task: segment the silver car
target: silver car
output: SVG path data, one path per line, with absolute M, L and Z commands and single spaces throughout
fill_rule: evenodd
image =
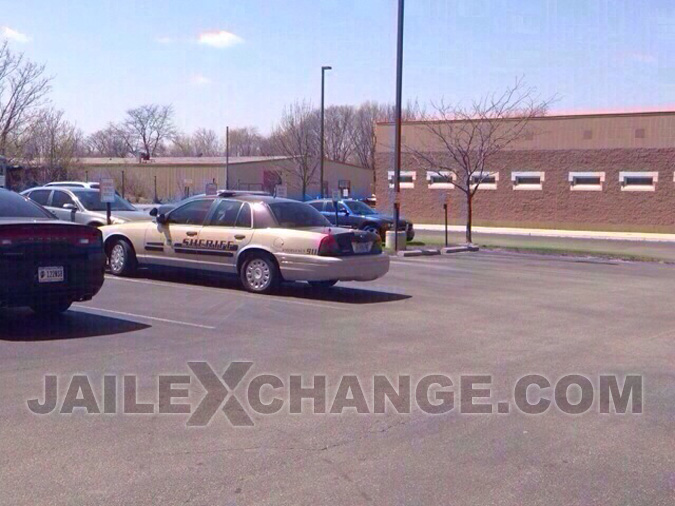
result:
M 24 191 L 23 195 L 40 204 L 55 215 L 59 219 L 92 226 L 104 226 L 107 220 L 106 211 L 106 204 L 101 202 L 99 190 L 84 188 L 66 187 L 48 187 L 44 186 Z M 111 224 L 119 224 L 131 221 L 148 221 L 152 218 L 148 214 L 134 208 L 130 203 L 118 195 L 115 195 L 115 202 L 111 203 Z

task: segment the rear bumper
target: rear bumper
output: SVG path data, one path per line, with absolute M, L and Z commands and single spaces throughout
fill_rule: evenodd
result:
M 0 307 L 15 307 L 47 302 L 53 300 L 67 300 L 71 302 L 89 300 L 97 294 L 103 285 L 104 279 L 105 256 L 102 251 L 98 253 L 93 253 L 79 259 L 62 259 L 56 258 L 48 260 L 32 261 L 25 261 L 0 259 Z M 37 270 L 39 266 L 51 266 L 54 265 L 64 265 L 65 281 L 56 283 L 39 283 L 37 279 Z
M 389 256 L 385 253 L 376 255 L 358 255 L 343 257 L 325 257 L 313 255 L 276 255 L 283 278 L 289 281 L 323 281 L 327 280 L 350 281 L 370 281 L 385 275 L 389 269 Z

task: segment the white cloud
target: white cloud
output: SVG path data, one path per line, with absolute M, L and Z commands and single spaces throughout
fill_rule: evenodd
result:
M 198 43 L 217 48 L 226 48 L 245 42 L 242 38 L 230 32 L 223 30 L 203 32 L 198 36 Z
M 7 26 L 0 27 L 0 32 L 4 38 L 15 41 L 21 43 L 28 43 L 31 39 L 26 34 L 22 33 Z
M 212 81 L 211 79 L 201 74 L 196 74 L 192 76 L 190 80 L 191 84 L 199 86 L 204 86 L 209 85 L 213 82 Z
M 169 44 L 173 42 L 173 40 L 171 37 L 165 36 L 158 36 L 160 37 L 156 37 L 155 41 L 160 44 Z

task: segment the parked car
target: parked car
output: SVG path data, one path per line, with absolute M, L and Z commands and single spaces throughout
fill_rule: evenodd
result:
M 346 199 L 337 201 L 337 216 L 336 213 L 335 201 L 328 199 L 319 199 L 307 203 L 323 214 L 333 225 L 369 231 L 377 234 L 384 239 L 386 231 L 392 229 L 394 220 L 392 216 L 379 213 L 364 203 L 360 201 L 352 199 Z M 406 230 L 406 237 L 408 241 L 413 241 L 415 234 L 412 222 L 400 219 L 398 229 L 400 231 Z
M 101 202 L 99 190 L 84 188 L 44 186 L 24 191 L 23 195 L 43 206 L 58 218 L 67 221 L 93 226 L 101 226 L 107 223 L 106 204 Z M 116 195 L 115 200 L 111 205 L 111 220 L 113 224 L 144 220 L 148 221 L 152 218 L 146 213 L 138 210 L 121 196 Z
M 307 204 L 293 200 L 257 195 L 236 195 L 232 196 L 207 196 L 192 198 L 165 214 L 159 214 L 153 223 L 136 222 L 102 227 L 105 248 L 111 273 L 118 276 L 131 275 L 139 265 L 162 266 L 237 274 L 243 286 L 250 292 L 269 293 L 282 281 L 306 281 L 318 287 L 330 287 L 339 281 L 369 281 L 383 276 L 389 270 L 389 256 L 382 252 L 380 239 L 376 234 L 333 227 L 319 212 Z
M 38 204 L 14 192 L 0 189 L 0 281 L 0 307 L 30 306 L 38 314 L 56 314 L 67 310 L 73 302 L 90 300 L 100 289 L 104 280 L 105 259 L 101 232 L 94 228 L 58 220 Z
M 59 182 L 51 182 L 44 185 L 46 187 L 70 187 L 79 188 L 100 189 L 100 182 L 93 182 L 71 181 L 61 181 Z

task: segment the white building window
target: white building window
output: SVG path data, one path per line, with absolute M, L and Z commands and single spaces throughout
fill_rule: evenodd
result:
M 622 191 L 655 191 L 658 180 L 658 172 L 620 172 L 619 177 Z
M 414 188 L 416 177 L 416 171 L 400 171 L 400 179 L 399 177 L 400 188 L 404 189 L 407 188 Z M 394 171 L 388 171 L 388 176 L 389 188 L 394 188 Z
M 486 171 L 484 172 L 476 172 L 472 174 L 470 178 L 471 184 L 471 189 L 474 189 L 478 185 L 478 190 L 496 190 L 499 179 L 499 172 L 492 172 Z
M 514 190 L 542 190 L 544 179 L 545 181 L 545 172 L 514 172 L 511 173 L 511 179 Z
M 602 191 L 605 180 L 605 172 L 570 172 L 568 178 L 570 185 L 570 189 L 573 191 Z
M 429 189 L 452 189 L 455 187 L 454 183 L 456 180 L 456 174 L 451 171 L 445 170 L 438 171 L 426 171 L 426 177 Z

